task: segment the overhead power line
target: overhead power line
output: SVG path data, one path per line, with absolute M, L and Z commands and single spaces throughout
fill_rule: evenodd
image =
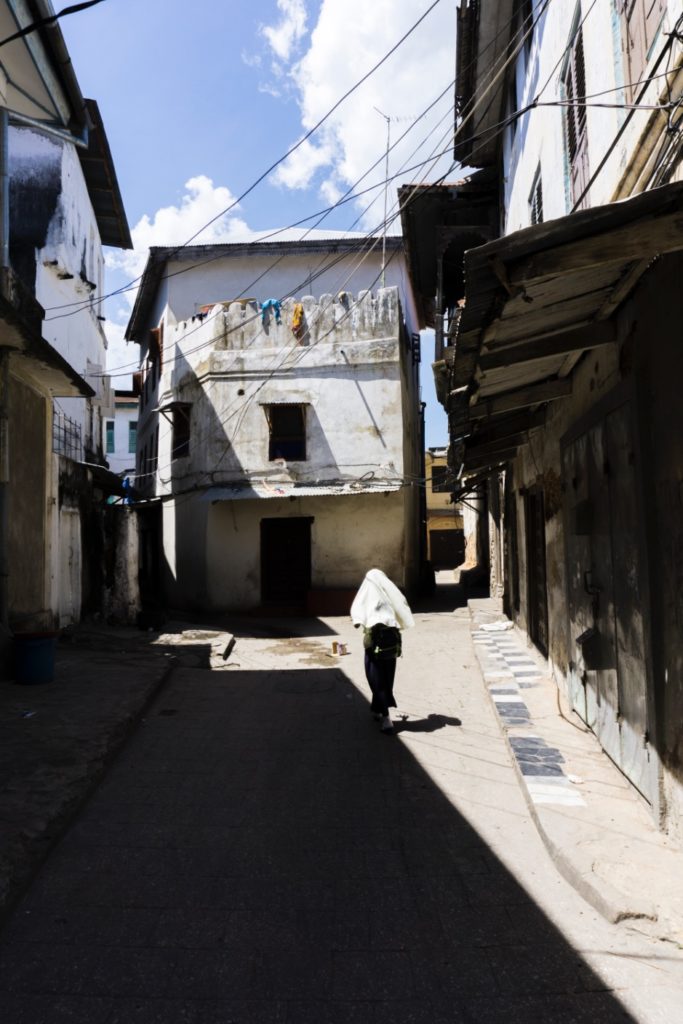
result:
M 13 34 L 0 41 L 0 47 L 4 46 L 14 41 L 24 37 L 41 28 L 55 23 L 60 19 L 67 16 L 87 9 L 105 1 L 103 0 L 84 0 L 84 2 L 72 5 L 64 9 L 52 16 L 36 20 Z
M 278 166 L 324 123 L 341 104 L 350 95 L 387 60 L 412 33 L 427 16 L 440 0 L 436 0 L 421 16 L 396 44 L 358 81 L 335 104 L 305 136 L 256 179 L 244 192 L 227 207 L 219 212 L 209 221 L 200 227 L 187 241 L 176 246 L 169 255 L 173 255 L 196 238 L 212 224 L 231 211 L 247 195 L 252 191 Z M 93 300 L 82 301 L 63 304 L 47 308 L 49 312 L 74 307 L 70 313 L 61 315 L 68 316 L 80 312 L 85 309 L 91 308 Z M 545 0 L 545 4 L 542 9 L 526 17 L 523 22 L 524 29 L 521 39 L 522 43 L 532 32 L 541 15 L 542 11 L 551 1 Z M 107 299 L 131 290 L 141 279 L 141 275 L 118 288 L 98 298 L 95 303 L 100 304 Z M 344 202 L 356 186 L 352 185 L 341 199 L 322 212 L 325 216 Z M 506 26 L 502 26 L 492 41 L 484 49 L 483 53 L 489 49 L 504 30 L 515 19 L 516 14 L 506 22 Z M 506 58 L 502 67 L 486 90 L 487 93 L 500 75 L 510 63 L 510 58 Z M 415 124 L 439 100 L 445 91 L 415 119 Z M 381 160 L 377 160 L 368 171 L 363 174 L 356 184 L 363 180 Z M 288 227 L 295 227 L 318 214 L 314 214 Z M 391 148 L 403 139 L 410 129 L 408 129 Z M 472 115 L 473 111 L 463 119 L 467 121 Z M 499 60 L 505 59 L 503 54 Z M 51 317 L 47 319 L 56 319 L 56 317 Z M 462 123 L 458 131 L 463 127 Z M 279 231 L 288 230 L 284 228 Z

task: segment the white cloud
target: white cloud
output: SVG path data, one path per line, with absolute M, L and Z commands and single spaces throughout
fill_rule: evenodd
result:
M 309 187 L 313 177 L 318 169 L 329 165 L 331 157 L 330 149 L 325 145 L 319 146 L 305 140 L 294 155 L 278 168 L 274 177 L 278 183 L 290 189 L 305 189 Z
M 198 244 L 249 240 L 256 236 L 239 214 L 239 207 L 233 205 L 236 199 L 227 187 L 214 185 L 211 179 L 201 174 L 188 180 L 178 204 L 159 208 L 153 215 L 144 214 L 131 231 L 134 250 L 127 251 L 112 249 L 107 251 L 106 260 L 109 280 L 116 279 L 110 290 L 135 282 L 117 297 L 117 308 L 105 325 L 105 331 L 108 341 L 107 366 L 110 371 L 126 367 L 138 357 L 137 346 L 126 345 L 122 337 L 137 293 L 135 284 L 143 272 L 151 246 L 180 246 L 190 240 Z M 127 378 L 116 378 L 114 386 L 125 388 L 131 386 Z
M 390 185 L 390 206 L 394 204 L 398 185 L 411 181 L 434 180 L 450 166 L 454 64 L 455 14 L 451 3 L 439 4 L 394 55 L 336 110 L 329 120 L 273 174 L 274 183 L 289 188 L 303 188 L 316 181 L 322 196 L 328 199 L 361 177 L 376 160 L 379 166 L 364 179 L 361 188 L 383 180 L 386 142 L 386 123 L 375 108 L 398 120 L 391 122 L 392 143 L 410 126 L 407 118 L 416 118 L 443 88 L 448 91 L 433 111 L 417 124 L 390 154 L 390 174 L 427 158 L 431 151 L 447 151 L 434 169 L 408 172 Z M 323 0 L 308 50 L 289 73 L 297 93 L 303 130 L 309 131 L 349 88 L 353 86 L 411 26 L 427 4 L 416 7 L 414 0 L 344 0 Z M 383 204 L 379 201 L 365 219 L 366 228 L 382 219 Z M 410 154 L 434 130 L 415 156 Z
M 260 67 L 262 62 L 261 54 L 249 54 L 246 50 L 242 50 L 241 57 L 242 62 L 248 67 Z
M 234 205 L 236 199 L 226 186 L 214 186 L 211 179 L 203 175 L 198 175 L 185 182 L 185 190 L 178 204 L 159 208 L 152 216 L 145 214 L 131 230 L 134 249 L 130 251 L 110 250 L 107 256 L 107 265 L 110 270 L 126 272 L 132 278 L 141 275 L 147 260 L 148 250 L 151 246 L 182 245 L 190 240 L 197 244 L 246 240 L 254 236 L 252 231 L 238 213 L 239 207 Z M 134 293 L 126 292 L 125 297 L 130 306 L 134 300 Z
M 260 32 L 278 59 L 285 63 L 289 61 L 293 52 L 306 33 L 307 15 L 304 0 L 277 0 L 277 6 L 280 13 L 280 21 L 274 26 L 260 26 Z
M 137 292 L 137 281 L 143 273 L 150 246 L 179 246 L 191 239 L 198 244 L 263 240 L 285 240 L 335 236 L 344 237 L 345 233 L 324 229 L 309 231 L 298 229 L 259 231 L 252 230 L 239 214 L 239 207 L 233 206 L 234 196 L 227 187 L 214 185 L 210 178 L 199 174 L 187 181 L 178 204 L 160 208 L 152 215 L 145 214 L 130 231 L 135 249 L 128 251 L 107 249 L 108 291 L 134 284 L 110 300 L 115 311 L 109 311 L 104 327 L 108 342 L 107 371 L 114 374 L 113 386 L 124 390 L 131 386 L 130 375 L 139 353 L 136 345 L 128 345 L 124 340 L 124 332 Z M 233 205 L 229 213 L 223 212 Z

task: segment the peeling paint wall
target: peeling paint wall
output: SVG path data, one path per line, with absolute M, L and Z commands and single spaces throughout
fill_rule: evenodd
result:
M 164 507 L 164 547 L 176 551 L 178 559 L 170 581 L 169 600 L 173 606 L 219 610 L 243 610 L 257 607 L 261 600 L 260 526 L 262 518 L 312 516 L 312 585 L 313 589 L 356 588 L 370 567 L 379 566 L 400 585 L 405 585 L 404 552 L 404 497 L 400 493 L 312 498 L 223 501 L 212 503 L 194 495 Z
M 254 482 L 318 485 L 366 480 L 406 485 L 375 507 L 379 495 L 326 496 L 312 533 L 313 588 L 354 586 L 379 556 L 398 583 L 411 589 L 418 577 L 418 553 L 420 453 L 417 370 L 396 287 L 369 292 L 295 296 L 281 302 L 280 317 L 250 301 L 215 304 L 202 319 L 189 314 L 208 296 L 216 294 L 215 267 L 170 278 L 167 307 L 158 302 L 150 326 L 163 322 L 163 366 L 158 380 L 152 372 L 141 405 L 137 450 L 149 452 L 158 442 L 158 463 L 154 477 L 157 494 L 165 496 L 163 526 L 167 594 L 171 603 L 199 607 L 242 607 L 260 602 L 260 517 L 306 515 L 317 499 L 297 498 L 280 509 L 279 501 L 234 500 L 220 513 L 186 493 L 196 489 Z M 270 460 L 268 406 L 283 402 L 305 407 L 306 458 L 287 462 Z M 187 404 L 190 418 L 189 453 L 178 457 L 173 455 L 173 402 Z M 221 297 L 228 287 L 239 296 L 241 279 L 254 273 L 263 257 L 254 257 L 245 268 L 219 259 Z M 376 507 L 387 514 L 384 522 L 371 529 L 372 543 L 365 542 L 366 518 Z M 291 330 L 296 301 L 303 305 L 303 326 L 298 333 Z M 233 543 L 234 521 L 241 523 L 242 543 Z M 259 513 L 248 529 L 243 520 L 248 509 Z M 296 259 L 286 272 L 290 280 L 301 272 Z M 178 309 L 186 310 L 187 320 L 176 316 Z
M 240 308 L 212 313 L 200 332 L 191 334 L 181 326 L 166 332 L 168 363 L 161 380 L 159 400 L 161 406 L 175 400 L 192 404 L 190 456 L 173 460 L 171 451 L 172 425 L 162 417 L 159 422 L 159 483 L 161 492 L 259 477 L 311 481 L 358 479 L 366 474 L 397 480 L 415 473 L 415 462 L 405 465 L 405 432 L 397 294 L 392 288 L 374 298 L 367 293 L 358 304 L 358 318 L 343 320 L 344 307 L 327 297 L 308 305 L 309 346 L 297 345 L 284 316 L 282 325 L 268 324 L 266 333 L 259 318 Z M 307 459 L 282 467 L 268 460 L 269 429 L 266 413 L 267 405 L 282 402 L 306 404 Z M 241 331 L 228 335 L 231 347 L 226 349 L 225 331 L 234 328 L 236 315 L 245 325 Z M 209 343 L 197 353 L 189 351 L 204 340 Z
M 109 506 L 106 512 L 105 527 L 107 542 L 107 560 L 103 612 L 107 621 L 119 624 L 134 624 L 141 606 L 138 578 L 139 560 L 139 524 L 137 512 L 130 506 Z
M 11 200 L 10 253 L 13 268 L 46 311 L 41 334 L 91 385 L 98 395 L 95 400 L 68 398 L 59 399 L 60 408 L 81 426 L 84 445 L 92 454 L 101 453 L 101 403 L 108 401 L 107 386 L 99 375 L 105 370 L 106 340 L 101 323 L 97 318 L 101 310 L 95 300 L 102 296 L 104 262 L 97 224 L 76 149 L 73 145 L 58 142 L 30 128 L 12 128 L 10 132 L 10 196 Z

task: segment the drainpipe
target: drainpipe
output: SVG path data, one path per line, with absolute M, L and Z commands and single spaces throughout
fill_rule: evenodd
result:
M 9 464 L 9 348 L 0 347 L 0 638 L 9 634 L 8 617 L 8 532 Z M 0 278 L 3 290 L 6 284 L 9 267 L 9 210 L 8 111 L 3 107 L 0 111 Z

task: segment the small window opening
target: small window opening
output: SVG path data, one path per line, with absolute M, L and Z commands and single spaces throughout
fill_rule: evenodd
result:
M 278 404 L 265 407 L 268 421 L 270 434 L 269 439 L 269 460 L 283 459 L 287 461 L 301 461 L 306 459 L 305 406 L 300 404 Z
M 190 427 L 191 405 L 180 404 L 174 406 L 172 412 L 172 459 L 183 457 L 189 455 L 190 439 Z

